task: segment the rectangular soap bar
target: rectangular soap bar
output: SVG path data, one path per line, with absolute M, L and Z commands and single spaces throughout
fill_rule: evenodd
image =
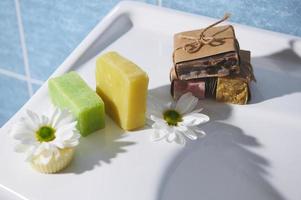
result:
M 132 130 L 144 126 L 145 122 L 146 105 L 148 84 L 148 77 L 146 73 L 135 64 L 115 52 L 109 52 L 97 58 L 96 75 L 96 82 L 97 92 L 101 97 L 105 103 L 106 107 L 106 111 L 115 122 L 122 128 L 126 130 Z
M 236 104 L 245 104 L 249 101 L 250 97 L 250 91 L 249 86 L 250 82 L 254 80 L 255 82 L 255 77 L 254 77 L 252 65 L 250 63 L 250 51 L 241 50 L 240 53 L 241 61 L 241 65 L 240 67 L 241 69 L 239 74 L 231 75 L 227 77 L 220 77 L 217 79 L 216 98 L 219 101 L 231 103 Z
M 249 94 L 248 83 L 244 82 L 243 80 L 232 78 L 226 78 L 220 77 L 222 78 L 218 78 L 217 83 L 216 95 L 216 99 L 219 101 L 236 104 L 246 104 L 248 100 Z
M 200 78 L 215 77 L 223 77 L 233 73 L 239 73 L 239 45 L 235 37 L 235 33 L 234 28 L 230 25 L 225 26 L 220 26 L 212 27 L 207 30 L 203 29 L 188 31 L 175 34 L 174 39 L 174 52 L 173 56 L 175 68 L 178 79 L 183 80 L 187 80 Z M 218 40 L 211 43 L 201 45 L 200 48 L 196 48 L 198 43 L 194 41 L 200 39 L 201 34 L 205 34 L 206 37 L 213 37 Z M 222 38 L 224 39 L 217 39 Z
M 188 92 L 190 92 L 196 97 L 200 99 L 201 99 L 205 98 L 209 93 L 212 97 L 211 92 L 215 90 L 214 89 L 213 81 L 210 81 L 215 78 L 211 78 L 198 79 L 186 80 L 182 80 L 178 79 L 176 72 L 174 67 L 172 67 L 170 72 L 171 90 L 171 94 L 174 99 L 179 99 L 179 97 Z
M 69 109 L 78 120 L 78 128 L 82 136 L 86 136 L 95 131 L 99 129 L 104 128 L 105 124 L 105 111 L 104 104 L 102 100 L 85 82 L 76 72 L 71 72 L 55 78 L 50 79 L 48 83 L 49 93 L 53 104 L 61 108 L 65 108 Z
M 220 54 L 205 58 L 179 63 L 176 66 L 177 72 L 179 79 L 183 80 L 187 80 L 200 78 L 215 77 L 223 77 L 227 76 L 231 73 L 239 73 L 238 55 L 234 52 L 230 52 L 228 53 Z
M 205 96 L 205 81 L 201 80 L 187 80 L 189 81 L 180 80 L 176 79 L 175 81 L 174 79 L 171 85 L 172 91 L 172 95 L 174 99 L 178 99 L 179 98 L 184 94 L 188 92 L 190 92 L 196 97 L 200 99 L 203 99 Z

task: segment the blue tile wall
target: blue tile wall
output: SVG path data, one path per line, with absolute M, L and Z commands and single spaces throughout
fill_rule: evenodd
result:
M 275 1 L 271 0 L 237 0 L 233 1 L 227 0 L 180 0 L 162 0 L 162 6 L 203 15 L 212 17 L 219 18 L 223 16 L 226 11 L 232 14 L 230 21 L 232 21 L 261 28 L 270 30 L 280 32 L 301 36 L 301 0 L 279 0 Z
M 82 0 L 73 1 L 67 0 L 40 1 L 32 0 L 27 0 L 25 1 L 21 1 L 21 13 L 22 13 L 29 57 L 29 61 L 32 77 L 38 79 L 46 80 L 49 75 L 56 69 L 79 43 L 92 29 L 119 1 Z
M 0 98 L 1 105 L 0 112 L 0 124 L 2 124 L 8 120 L 24 103 L 29 97 L 27 90 L 27 83 L 24 81 L 9 77 L 5 76 L 0 76 L 0 89 L 1 93 Z
M 49 1 L 33 0 L 0 0 L 0 113 L 0 127 L 27 101 L 31 94 L 27 86 L 26 79 L 31 85 L 35 92 L 40 86 L 39 82 L 43 82 L 64 60 L 91 30 L 120 0 L 53 0 Z M 257 27 L 290 34 L 301 36 L 301 0 L 255 0 L 251 1 L 247 0 L 237 0 L 233 1 L 227 0 L 139 0 L 152 4 L 157 4 L 166 7 L 207 16 L 219 18 L 226 12 L 232 12 L 232 21 Z M 29 69 L 31 77 L 26 77 L 19 31 L 24 33 L 25 42 L 28 59 Z M 23 30 L 18 26 L 17 13 L 19 9 L 23 26 Z
M 15 5 L 13 0 L 0 0 L 0 69 L 12 71 L 17 73 L 24 74 L 23 60 L 22 56 L 22 52 L 19 38 L 19 34 L 16 14 Z
M 37 84 L 32 84 L 33 90 L 35 92 L 42 86 Z

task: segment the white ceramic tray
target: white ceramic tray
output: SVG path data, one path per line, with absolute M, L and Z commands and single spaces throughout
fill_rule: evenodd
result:
M 247 200 L 262 199 L 266 200 L 301 199 L 301 105 L 301 83 L 300 38 L 290 36 L 234 24 L 238 40 L 242 49 L 252 50 L 252 61 L 258 82 L 252 86 L 252 100 L 249 105 L 242 106 L 219 103 L 207 100 L 203 101 L 204 112 L 211 117 L 211 122 L 203 127 L 208 135 L 203 139 L 188 143 L 185 148 L 163 142 L 155 143 L 149 142 L 150 129 L 145 128 L 125 135 L 108 117 L 106 128 L 86 138 L 82 138 L 72 165 L 59 174 L 45 175 L 36 172 L 24 161 L 22 156 L 13 152 L 8 131 L 13 122 L 22 115 L 27 108 L 42 112 L 46 111 L 50 104 L 46 83 L 7 124 L 1 128 L 0 137 L 0 199 L 15 199 L 48 200 L 58 199 L 91 200 L 107 199 L 140 200 L 200 199 L 211 200 L 227 200 L 242 199 Z M 110 50 L 115 50 L 132 60 L 148 72 L 150 79 L 149 92 L 163 101 L 169 100 L 169 71 L 171 64 L 172 43 L 173 33 L 203 27 L 215 21 L 214 19 L 184 13 L 134 2 L 121 2 L 95 28 L 58 69 L 52 76 L 57 76 L 71 70 L 77 70 L 91 87 L 95 88 L 94 72 L 95 68 L 95 56 Z

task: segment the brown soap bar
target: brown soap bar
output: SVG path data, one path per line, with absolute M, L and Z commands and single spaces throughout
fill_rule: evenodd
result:
M 196 97 L 200 99 L 203 99 L 205 96 L 205 81 L 195 80 L 190 80 L 186 81 L 180 80 L 175 80 L 172 82 L 171 91 L 172 95 L 174 99 L 177 99 L 184 94 L 188 92 L 190 92 Z
M 206 97 L 215 97 L 215 94 L 217 82 L 217 78 L 206 78 L 202 79 L 184 80 L 179 80 L 176 75 L 175 70 L 176 69 L 172 68 L 170 73 L 171 87 L 171 94 L 174 99 L 177 99 L 182 95 L 188 92 L 190 92 L 195 96 L 200 99 L 202 99 Z
M 240 73 L 235 75 L 231 75 L 226 77 L 221 77 L 217 78 L 216 97 L 218 101 L 226 102 L 236 104 L 246 104 L 250 98 L 250 94 L 249 85 L 252 80 L 255 80 L 252 67 L 250 63 L 250 51 L 242 51 L 244 50 L 240 51 L 241 63 L 240 68 Z
M 205 96 L 206 81 L 201 79 L 193 80 L 186 80 L 188 81 L 183 80 L 179 80 L 176 75 L 175 70 L 172 66 L 171 72 L 170 70 L 171 89 L 171 94 L 174 99 L 177 99 L 184 94 L 188 92 L 190 92 L 195 96 L 200 99 L 203 99 Z
M 239 69 L 237 53 L 231 52 L 230 53 L 226 53 L 201 59 L 180 63 L 176 65 L 178 70 L 177 71 L 177 72 L 179 79 L 184 80 L 194 79 L 198 78 L 215 77 L 222 77 L 227 76 L 231 73 L 239 73 Z
M 233 27 L 229 25 L 230 26 L 223 26 L 213 27 L 209 29 L 204 33 L 205 37 L 213 37 L 216 39 L 208 44 L 204 44 L 197 50 L 193 52 L 188 52 L 184 47 L 190 48 L 194 48 L 196 44 L 194 39 L 200 38 L 200 34 L 202 33 L 204 29 L 190 31 L 184 32 L 179 33 L 174 36 L 174 58 L 175 70 L 177 77 L 181 80 L 187 80 L 199 78 L 214 77 L 222 77 L 227 76 L 234 73 L 235 74 L 239 73 L 240 69 L 240 64 L 238 52 L 239 52 L 239 45 L 236 39 Z

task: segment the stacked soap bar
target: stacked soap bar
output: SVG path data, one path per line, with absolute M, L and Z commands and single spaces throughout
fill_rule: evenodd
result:
M 216 95 L 216 99 L 219 101 L 237 104 L 246 104 L 249 98 L 249 90 L 248 83 L 235 78 L 218 78 L 217 84 Z
M 174 57 L 175 71 L 179 79 L 183 80 L 187 80 L 200 78 L 213 77 L 217 77 L 227 76 L 231 73 L 239 73 L 239 45 L 235 37 L 234 28 L 230 26 L 224 26 L 214 27 L 206 30 L 204 37 L 216 37 L 217 39 L 213 42 L 209 44 L 201 44 L 196 42 L 195 40 L 200 38 L 200 35 L 203 33 L 204 29 L 182 32 L 174 35 Z M 224 38 L 222 40 L 217 38 Z
M 76 72 L 70 72 L 61 76 L 50 79 L 48 83 L 49 93 L 53 104 L 61 108 L 65 108 L 70 110 L 77 119 L 78 123 L 77 125 L 80 132 L 82 136 L 86 136 L 95 131 L 99 129 L 104 128 L 105 124 L 105 112 L 104 103 L 102 100 L 85 82 Z
M 251 56 L 250 51 L 245 51 L 241 50 L 240 53 L 241 64 L 240 67 L 241 69 L 239 74 L 236 74 L 225 77 L 221 77 L 217 78 L 216 89 L 216 99 L 220 101 L 237 104 L 246 104 L 250 98 L 250 92 L 249 85 L 252 80 L 256 80 L 253 74 L 253 69 L 250 63 L 250 58 Z
M 236 104 L 246 104 L 250 99 L 251 94 L 250 93 L 249 85 L 251 81 L 255 80 L 252 67 L 250 63 L 250 51 L 240 50 L 240 69 L 239 73 L 233 73 L 227 76 L 217 77 L 212 77 L 184 80 L 179 79 L 176 74 L 174 68 L 172 68 L 171 73 L 171 93 L 174 99 L 176 99 L 180 96 L 187 92 L 191 92 L 200 99 L 207 97 L 209 98 L 212 97 L 219 101 Z
M 171 93 L 174 99 L 178 99 L 182 95 L 187 92 L 191 92 L 200 99 L 207 97 L 212 97 L 219 101 L 237 104 L 246 104 L 250 98 L 250 94 L 249 85 L 252 80 L 255 80 L 252 67 L 250 63 L 250 52 L 241 50 L 239 48 L 239 44 L 235 36 L 234 28 L 230 25 L 224 26 L 215 26 L 228 18 L 224 17 L 223 19 L 211 25 L 204 29 L 189 31 L 179 33 L 174 35 L 174 47 L 173 58 L 174 66 L 173 66 L 170 74 L 171 82 Z
M 205 96 L 205 86 L 206 82 L 201 79 L 182 80 L 178 79 L 175 70 L 175 68 L 172 68 L 170 74 L 170 79 L 172 83 L 171 86 L 171 93 L 175 100 L 176 99 L 177 99 L 184 94 L 188 92 L 190 92 L 200 99 L 204 98 Z
M 192 92 L 190 93 L 196 94 L 194 95 L 200 99 L 201 99 L 205 97 L 205 81 L 191 80 L 186 81 L 180 80 L 174 80 L 172 86 L 172 95 L 173 95 L 175 99 L 177 99 L 181 96 L 187 92 Z M 176 88 L 176 90 L 173 89 Z
M 144 126 L 145 122 L 146 105 L 148 82 L 149 80 L 147 74 L 135 64 L 115 52 L 109 52 L 97 58 L 96 75 L 96 88 L 97 92 L 104 102 L 106 106 L 106 111 L 114 121 L 118 123 L 120 127 L 126 130 L 132 130 Z

